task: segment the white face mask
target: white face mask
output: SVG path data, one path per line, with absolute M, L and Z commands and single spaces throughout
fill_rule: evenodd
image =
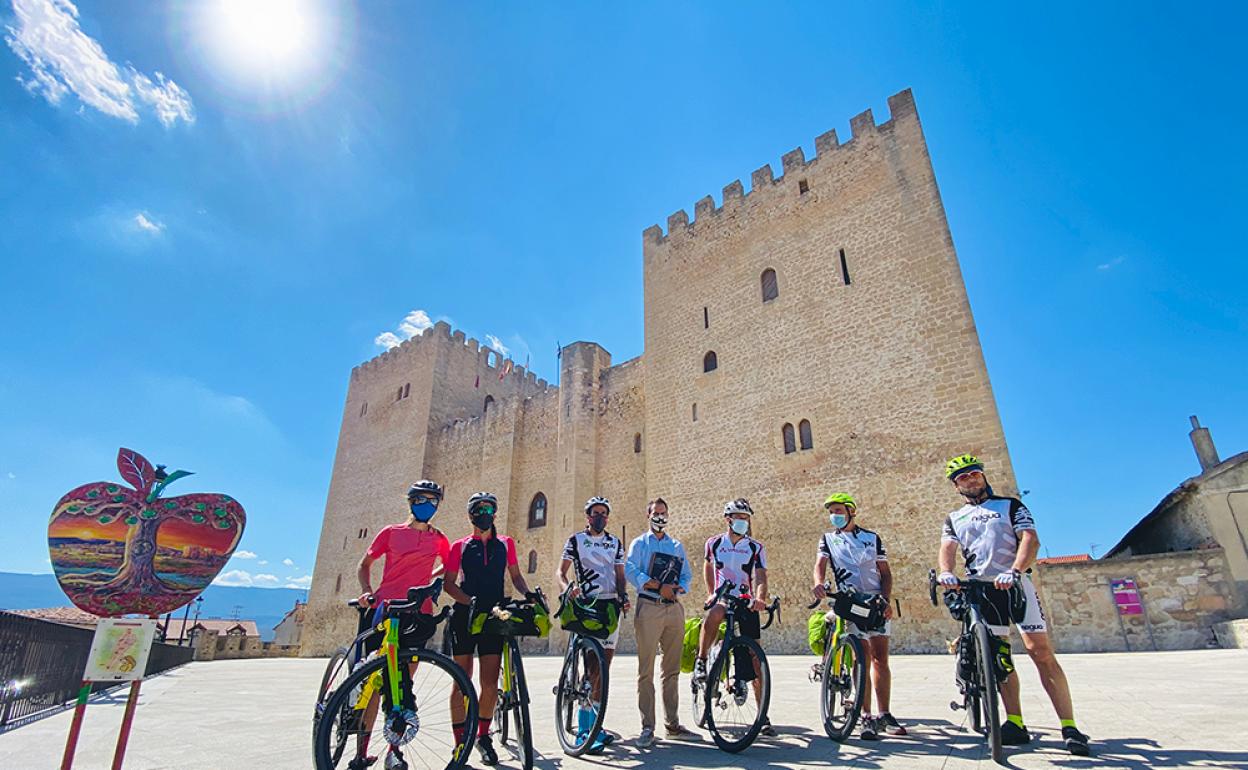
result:
M 739 535 L 745 535 L 749 532 L 750 523 L 747 519 L 733 519 L 730 525 L 733 532 Z
M 667 520 L 665 516 L 655 516 L 650 518 L 650 525 L 653 530 L 660 533 L 665 527 L 667 523 Z
M 848 525 L 850 518 L 847 514 L 831 514 L 830 520 L 833 527 L 837 529 L 843 529 Z

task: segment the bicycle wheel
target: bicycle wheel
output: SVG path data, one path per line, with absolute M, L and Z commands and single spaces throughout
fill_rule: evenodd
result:
M 981 687 L 979 701 L 983 727 L 988 736 L 993 760 L 999 763 L 1003 756 L 996 677 L 995 657 L 996 651 L 987 628 L 983 623 L 977 623 L 974 629 L 978 675 Z
M 347 648 L 341 646 L 332 655 L 324 673 L 319 689 L 313 717 L 312 732 L 315 741 L 316 732 L 327 702 L 330 696 L 346 677 L 349 673 L 350 667 L 348 661 L 349 652 Z M 339 731 L 339 738 L 331 748 L 331 756 L 336 763 L 345 749 L 346 741 L 345 731 Z
M 609 681 L 605 650 L 597 639 L 573 634 L 555 691 L 556 699 L 555 719 L 557 736 L 564 752 L 571 756 L 580 756 L 590 749 L 604 722 Z M 601 677 L 598 695 L 594 694 L 594 672 Z M 587 729 L 582 729 L 581 713 L 585 710 L 593 715 L 584 722 Z
M 416 661 L 419 665 L 403 689 L 401 707 L 397 713 L 386 713 L 386 658 L 378 657 L 362 662 L 330 695 L 315 735 L 314 752 L 316 770 L 345 767 L 348 760 L 371 753 L 382 756 L 393 748 L 410 767 L 444 767 L 450 770 L 464 766 L 475 739 L 478 711 L 476 692 L 466 674 L 452 660 L 432 651 L 423 649 L 403 649 L 398 652 L 400 667 Z M 463 742 L 456 741 L 452 727 L 451 696 L 458 687 L 466 707 Z M 376 717 L 370 720 L 366 716 L 370 702 L 377 702 Z M 340 742 L 347 750 L 335 756 L 334 749 Z
M 754 640 L 743 637 L 735 637 L 716 658 L 710 670 L 705 688 L 706 706 L 706 726 L 719 749 L 735 754 L 746 748 L 755 740 L 766 718 L 770 696 L 770 674 L 766 657 L 761 648 Z
M 866 684 L 866 663 L 863 655 L 861 642 L 855 634 L 844 634 L 836 645 L 825 652 L 821 696 L 822 717 L 825 731 L 832 740 L 841 742 L 850 737 L 860 716 Z
M 511 636 L 507 641 L 511 648 L 510 654 L 512 669 L 511 680 L 512 688 L 511 709 L 514 713 L 514 719 L 517 743 L 523 770 L 532 770 L 535 755 L 532 742 L 532 735 L 529 710 L 528 705 L 529 701 L 527 685 L 517 639 Z

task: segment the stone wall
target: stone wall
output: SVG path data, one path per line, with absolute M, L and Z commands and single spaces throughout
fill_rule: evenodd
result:
M 352 372 L 303 636 L 305 655 L 325 654 L 350 638 L 355 619 L 341 604 L 356 594 L 355 564 L 377 528 L 404 518 L 402 493 L 413 479 L 430 476 L 447 487 L 447 499 L 435 523 L 454 539 L 469 531 L 463 503 L 475 489 L 500 495 L 499 529 L 517 538 L 522 569 L 531 550 L 538 554 L 538 572 L 527 577 L 553 597 L 560 547 L 570 532 L 584 526 L 582 503 L 596 493 L 613 500 L 612 531 L 634 537 L 645 527 L 645 502 L 660 495 L 670 502 L 671 529 L 694 558 L 694 595 L 685 602 L 692 613 L 704 595 L 700 556 L 705 539 L 723 529 L 723 502 L 743 495 L 756 506 L 755 534 L 770 551 L 772 592 L 785 597 L 786 622 L 768 633 L 771 649 L 794 652 L 805 648 L 804 605 L 818 537 L 828 525 L 819 503 L 834 488 L 853 492 L 860 500 L 861 524 L 881 533 L 896 574 L 899 616 L 893 627 L 898 650 L 936 649 L 943 616 L 926 602 L 926 571 L 934 563 L 941 520 L 961 503 L 942 476 L 943 462 L 954 454 L 971 451 L 985 458 L 996 490 L 1009 494 L 1015 487 L 1008 451 L 915 104 L 908 90 L 889 99 L 890 119 L 878 126 L 869 110 L 851 119 L 852 138 L 842 143 L 832 131 L 817 138 L 815 158 L 796 150 L 783 155 L 779 178 L 768 164 L 754 173 L 748 195 L 739 181 L 725 187 L 720 207 L 708 196 L 695 205 L 693 221 L 682 211 L 642 233 L 645 353 L 615 366 L 608 352 L 593 342 L 576 342 L 563 349 L 557 390 L 527 373 L 489 366 L 490 351 L 442 323 Z M 813 447 L 785 453 L 781 426 L 805 421 L 812 425 Z M 528 528 L 528 505 L 539 490 L 549 500 L 546 526 Z M 765 269 L 776 271 L 779 295 L 764 302 L 759 281 Z M 706 352 L 716 351 L 718 368 L 704 372 Z M 631 628 L 626 624 L 621 650 L 632 650 Z M 557 633 L 549 649 L 563 646 Z
M 1223 550 L 1214 549 L 1038 566 L 1035 579 L 1058 651 L 1089 652 L 1194 649 L 1216 646 L 1212 625 L 1228 619 L 1238 597 Z M 1133 578 L 1143 599 L 1145 615 L 1119 616 L 1110 589 L 1111 579 Z
M 296 657 L 300 656 L 300 644 L 288 645 L 261 641 L 260 637 L 236 635 L 222 635 L 215 631 L 196 632 L 192 641 L 194 648 L 194 660 L 201 661 L 253 658 Z

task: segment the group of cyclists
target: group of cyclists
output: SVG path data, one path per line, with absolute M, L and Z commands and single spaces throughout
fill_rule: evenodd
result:
M 485 766 L 499 763 L 489 732 L 496 707 L 503 636 L 473 632 L 469 606 L 488 607 L 507 596 L 507 580 L 520 595 L 533 596 L 518 565 L 515 540 L 496 531 L 497 497 L 485 491 L 473 494 L 466 505 L 472 533 L 451 543 L 431 522 L 446 494 L 438 483 L 422 479 L 409 488 L 407 520 L 380 530 L 359 563 L 360 605 L 375 606 L 405 598 L 410 587 L 426 585 L 440 575 L 454 604 L 449 623 L 449 645 L 454 661 L 471 677 L 476 666 L 479 684 L 476 745 Z M 661 678 L 666 738 L 679 740 L 697 735 L 678 720 L 680 663 L 686 629 L 681 597 L 693 590 L 691 563 L 682 543 L 666 531 L 671 517 L 661 497 L 647 504 L 647 530 L 627 546 L 608 530 L 611 502 L 597 495 L 584 504 L 585 527 L 567 538 L 555 576 L 561 589 L 583 602 L 612 602 L 633 615 L 639 667 L 637 690 L 642 729 L 634 744 L 645 749 L 656 742 L 655 662 L 662 652 Z M 1019 499 L 994 494 L 979 459 L 966 453 L 948 461 L 944 473 L 966 503 L 945 519 L 939 547 L 939 585 L 955 591 L 961 583 L 954 572 L 958 550 L 963 555 L 967 580 L 988 582 L 986 614 L 994 634 L 1005 639 L 1019 612 L 1008 599 L 1021 593 L 1027 605 L 1018 629 L 1060 721 L 1065 748 L 1075 755 L 1089 754 L 1089 738 L 1076 727 L 1069 686 L 1049 638 L 1045 617 L 1029 573 L 1040 546 L 1033 518 Z M 884 612 L 873 627 L 849 627 L 859 635 L 870 672 L 870 686 L 864 687 L 860 739 L 906 735 L 906 729 L 890 712 L 889 632 L 893 613 L 893 580 L 881 535 L 860 525 L 858 503 L 850 493 L 835 492 L 822 501 L 829 528 L 817 541 L 811 590 L 816 600 L 835 590 L 876 596 Z M 696 649 L 693 678 L 707 678 L 707 658 L 726 610 L 720 589 L 727 582 L 737 596 L 748 599 L 735 616 L 741 636 L 760 638 L 760 612 L 768 603 L 768 564 L 765 546 L 751 535 L 752 506 L 739 497 L 723 508 L 724 530 L 708 539 L 702 551 L 707 610 Z M 1007 717 L 1001 728 L 1002 743 L 1018 746 L 1032 741 L 1022 717 L 1018 678 L 1011 665 L 999 688 Z M 456 740 L 463 743 L 465 698 L 453 692 L 449 709 Z M 596 754 L 621 737 L 602 728 L 593 736 L 585 735 Z M 619 634 L 618 625 L 603 642 L 609 668 Z M 583 734 L 595 724 L 595 713 L 582 709 L 577 720 Z M 372 765 L 377 757 L 360 756 L 350 762 L 352 770 Z M 380 585 L 372 586 L 372 564 L 384 560 Z M 764 719 L 761 735 L 776 735 L 769 721 Z M 627 584 L 637 593 L 636 608 L 629 604 Z

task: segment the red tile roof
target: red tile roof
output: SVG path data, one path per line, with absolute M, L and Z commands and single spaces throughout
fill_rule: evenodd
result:
M 1040 558 L 1036 560 L 1036 564 L 1047 565 L 1064 564 L 1069 563 L 1088 562 L 1092 561 L 1092 557 L 1088 554 L 1083 554 L 1067 555 L 1055 557 Z
M 99 618 L 76 607 L 64 607 L 45 608 L 16 610 L 7 610 L 11 613 L 42 620 L 77 626 L 95 628 Z
M 245 636 L 259 637 L 260 633 L 254 620 L 242 620 L 207 618 L 202 618 L 197 621 L 193 619 L 186 621 L 186 633 L 200 628 L 206 631 L 216 631 L 219 635 L 224 636 L 234 629 L 241 629 Z M 168 636 L 175 639 L 184 636 L 183 629 L 184 619 L 173 617 L 170 622 Z

